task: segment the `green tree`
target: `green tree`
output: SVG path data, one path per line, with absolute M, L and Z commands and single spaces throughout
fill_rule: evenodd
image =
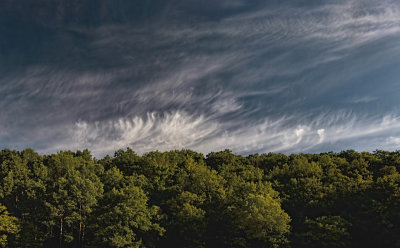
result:
M 263 170 L 249 165 L 224 164 L 220 169 L 219 173 L 226 179 L 226 195 L 225 210 L 222 212 L 225 217 L 226 224 L 221 226 L 226 227 L 224 247 L 281 247 L 286 246 L 288 242 L 287 237 L 290 231 L 290 217 L 281 207 L 281 202 L 278 192 L 273 189 L 270 183 L 266 182 L 264 177 Z
M 50 211 L 50 216 L 51 220 L 49 224 L 52 228 L 58 232 L 58 240 L 59 246 L 73 242 L 80 247 L 84 243 L 85 235 L 85 230 L 87 219 L 103 192 L 103 186 L 97 173 L 102 172 L 101 165 L 94 163 L 93 159 L 86 153 L 75 153 L 67 151 L 52 155 L 48 159 L 47 163 L 51 180 L 48 183 L 47 193 L 50 198 L 46 204 Z
M 2 200 L 12 214 L 20 219 L 20 223 L 21 231 L 24 235 L 17 236 L 12 245 L 20 247 L 41 247 L 48 234 L 45 224 L 47 220 L 48 213 L 45 207 L 45 199 L 47 172 L 47 168 L 43 165 L 42 158 L 35 152 L 31 149 L 27 149 L 19 153 L 18 152 L 2 151 L 2 162 L 0 166 L 2 173 L 2 180 L 0 180 L 0 184 Z
M 164 230 L 157 222 L 159 218 L 159 208 L 156 206 L 148 206 L 148 198 L 145 192 L 137 185 L 138 181 L 138 177 L 132 176 L 128 177 L 124 177 L 120 170 L 114 167 L 109 170 L 105 174 L 105 193 L 93 217 L 96 218 L 92 227 L 97 241 L 96 242 L 99 246 L 114 247 L 143 247 L 147 242 L 151 243 L 153 240 L 143 240 L 147 233 L 155 233 L 155 236 L 163 235 Z
M 306 230 L 298 235 L 301 240 L 302 247 L 348 247 L 349 243 L 350 236 L 349 232 L 350 222 L 339 216 L 321 216 L 313 219 L 306 218 L 305 223 Z
M 6 247 L 7 245 L 7 239 L 9 235 L 14 235 L 18 233 L 19 231 L 19 227 L 17 223 L 17 218 L 10 216 L 5 206 L 1 204 L 0 205 L 0 246 L 2 247 Z
M 167 229 L 165 242 L 161 246 L 190 247 L 207 247 L 211 241 L 207 239 L 206 235 L 214 235 L 210 231 L 213 227 L 212 219 L 216 217 L 219 213 L 220 205 L 225 198 L 225 191 L 223 187 L 223 178 L 217 175 L 216 171 L 211 169 L 204 164 L 202 160 L 197 160 L 189 155 L 184 161 L 180 161 L 179 169 L 176 170 L 175 183 L 164 190 L 164 193 L 170 197 L 162 202 L 160 206 L 168 215 L 168 220 L 165 222 Z

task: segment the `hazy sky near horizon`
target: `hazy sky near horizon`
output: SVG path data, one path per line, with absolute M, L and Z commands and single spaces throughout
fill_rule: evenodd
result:
M 0 148 L 22 149 L 31 147 L 41 153 L 89 148 L 95 156 L 101 157 L 128 146 L 140 154 L 152 150 L 193 149 L 204 153 L 226 149 L 242 154 L 274 152 L 290 153 L 339 151 L 349 149 L 372 151 L 377 149 L 396 150 L 400 148 L 400 0 L 348 0 L 338 1 L 294 0 L 290 1 L 238 0 L 139 0 L 90 1 L 50 0 L 4 0 L 0 5 Z

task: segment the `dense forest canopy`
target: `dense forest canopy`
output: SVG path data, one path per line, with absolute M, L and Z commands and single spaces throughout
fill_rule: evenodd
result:
M 400 247 L 400 152 L 376 151 L 372 153 L 349 150 L 338 153 L 304 154 L 254 154 L 247 156 L 236 155 L 228 150 L 210 153 L 205 156 L 192 150 L 179 150 L 167 152 L 149 152 L 139 157 L 131 148 L 115 151 L 114 156 L 107 156 L 99 160 L 93 157 L 89 151 L 61 151 L 56 154 L 40 155 L 31 149 L 20 151 L 4 149 L 0 153 L 0 246 L 5 247 Z

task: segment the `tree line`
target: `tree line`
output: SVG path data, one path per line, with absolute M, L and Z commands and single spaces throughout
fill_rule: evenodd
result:
M 107 156 L 99 160 L 93 157 L 89 151 L 63 151 L 49 155 L 40 155 L 31 149 L 20 151 L 5 149 L 0 152 L 0 247 L 139 247 L 289 247 L 400 247 L 400 152 L 377 151 L 360 153 L 353 150 L 315 154 L 254 154 L 247 156 L 236 155 L 229 150 L 210 153 L 206 155 L 189 150 L 180 150 L 165 152 L 154 151 L 139 156 L 131 148 L 115 151 L 114 156 Z

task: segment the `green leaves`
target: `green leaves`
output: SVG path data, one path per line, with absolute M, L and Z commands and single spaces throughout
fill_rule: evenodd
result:
M 10 216 L 5 206 L 1 204 L 0 205 L 0 246 L 3 247 L 7 247 L 7 239 L 9 235 L 14 235 L 18 233 L 19 231 L 19 227 L 18 222 L 16 217 Z
M 151 207 L 148 206 L 148 198 L 144 191 L 136 185 L 135 177 L 129 177 L 123 178 L 119 170 L 114 168 L 106 172 L 107 178 L 112 178 L 116 179 L 116 187 L 111 188 L 108 186 L 109 191 L 106 191 L 95 213 L 96 219 L 93 227 L 98 244 L 106 245 L 110 247 L 140 247 L 144 244 L 141 235 L 146 232 L 155 232 L 162 236 L 164 229 L 152 221 L 159 219 L 159 208 L 155 206 Z
M 97 202 L 103 193 L 103 186 L 99 176 L 95 173 L 102 171 L 99 165 L 94 163 L 91 157 L 86 153 L 59 152 L 61 153 L 50 156 L 47 161 L 49 172 L 52 179 L 47 188 L 48 200 L 46 204 L 50 211 L 50 228 L 57 230 L 59 234 L 59 243 L 70 243 L 74 242 L 80 244 L 84 242 L 83 234 L 87 219 Z
M 349 228 L 352 224 L 340 216 L 321 216 L 314 219 L 306 218 L 305 222 L 306 230 L 304 233 L 298 234 L 302 240 L 303 245 L 307 247 L 347 247 L 349 242 L 350 237 Z
M 0 200 L 4 205 L 0 205 L 0 246 L 12 247 L 205 247 L 400 247 L 400 172 L 399 152 L 358 153 L 352 150 L 339 153 L 284 155 L 280 154 L 256 154 L 245 157 L 233 154 L 230 150 L 210 153 L 205 159 L 202 154 L 187 150 L 164 152 L 152 152 L 139 156 L 130 149 L 117 151 L 113 157 L 108 156 L 99 161 L 93 159 L 88 150 L 74 152 L 62 151 L 56 154 L 41 156 L 30 149 L 21 152 L 8 150 L 0 151 Z
M 223 174 L 231 180 L 227 180 L 227 186 L 230 190 L 227 196 L 225 213 L 229 216 L 230 230 L 226 241 L 228 247 L 236 246 L 243 247 L 258 247 L 262 246 L 271 247 L 281 247 L 288 243 L 287 236 L 290 230 L 289 221 L 290 223 L 290 217 L 281 207 L 280 199 L 277 192 L 272 188 L 270 183 L 266 182 L 260 174 L 258 169 L 250 166 L 245 166 L 238 170 L 234 171 L 231 170 L 230 174 L 225 171 Z

